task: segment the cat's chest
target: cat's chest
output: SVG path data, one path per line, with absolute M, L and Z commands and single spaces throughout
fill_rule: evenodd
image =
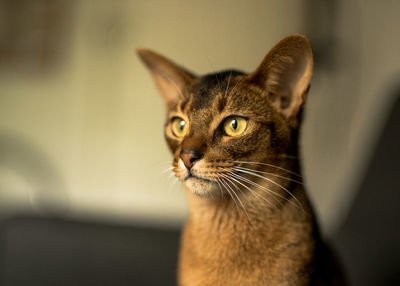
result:
M 272 285 L 276 286 L 281 285 L 308 285 L 308 280 L 304 277 L 298 276 L 304 266 L 308 262 L 304 261 L 296 264 L 289 263 L 285 260 L 279 259 L 280 255 L 274 255 L 263 253 L 264 257 L 258 260 L 250 255 L 241 257 L 229 256 L 228 257 L 220 256 L 213 259 L 206 259 L 192 256 L 187 253 L 181 256 L 179 276 L 180 286 L 231 285 L 229 286 L 241 285 L 239 286 L 250 285 L 254 286 L 263 285 Z
M 189 224 L 183 234 L 180 259 L 180 275 L 192 281 L 189 277 L 196 277 L 196 281 L 202 281 L 201 285 L 269 285 L 266 281 L 274 281 L 274 285 L 289 285 L 286 281 L 293 281 L 299 277 L 298 273 L 312 260 L 313 239 L 306 227 L 291 225 L 276 229 L 273 233 L 269 228 L 263 229 L 249 229 L 245 230 L 232 229 L 228 231 L 224 228 L 221 233 L 216 229 L 206 231 L 193 225 Z M 235 277 L 234 281 L 227 283 L 231 277 Z M 303 285 L 297 282 L 290 285 Z M 258 281 L 264 281 L 264 284 L 258 284 Z M 285 276 L 285 280 L 280 279 Z

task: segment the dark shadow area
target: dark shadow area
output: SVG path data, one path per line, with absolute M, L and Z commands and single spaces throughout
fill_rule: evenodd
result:
M 7 286 L 36 285 L 40 286 L 101 285 L 117 286 L 122 285 L 176 285 L 176 267 L 179 239 L 179 233 L 175 231 L 165 231 L 139 227 L 130 227 L 114 226 L 57 219 L 20 217 L 4 221 L 0 224 L 0 264 L 1 286 Z
M 400 285 L 400 229 L 399 225 L 400 211 L 399 205 L 400 199 L 399 177 L 400 149 L 400 88 L 397 93 L 397 99 L 394 103 L 392 110 L 373 156 L 362 184 L 345 223 L 334 238 L 334 243 L 345 265 L 352 286 Z

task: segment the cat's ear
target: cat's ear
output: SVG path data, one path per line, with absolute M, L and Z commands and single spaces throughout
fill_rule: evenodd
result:
M 273 106 L 280 112 L 290 121 L 294 123 L 296 122 L 307 95 L 312 75 L 313 65 L 313 56 L 310 42 L 305 36 L 299 35 L 291 35 L 281 40 L 265 57 L 263 61 L 256 71 L 250 75 L 251 82 L 261 87 L 266 91 Z
M 193 74 L 181 67 L 180 67 L 168 59 L 148 49 L 138 48 L 137 53 L 141 59 L 149 69 L 161 94 L 164 98 L 168 107 L 178 102 L 178 100 L 183 98 L 186 90 L 193 82 L 195 78 Z

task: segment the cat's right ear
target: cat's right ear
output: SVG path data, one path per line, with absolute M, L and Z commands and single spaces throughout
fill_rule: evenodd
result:
M 309 88 L 312 75 L 313 65 L 313 56 L 310 42 L 305 36 L 299 35 L 293 35 L 285 38 L 278 43 L 274 47 L 266 56 L 256 71 L 249 76 L 252 82 L 264 89 L 267 93 L 272 104 L 283 116 L 287 118 L 290 123 L 297 127 L 300 119 L 302 107 L 304 104 Z
M 171 107 L 184 97 L 188 88 L 193 84 L 195 77 L 192 73 L 177 65 L 168 59 L 148 49 L 138 48 L 137 53 L 142 61 L 143 61 L 150 71 L 161 94 L 164 97 L 167 107 Z

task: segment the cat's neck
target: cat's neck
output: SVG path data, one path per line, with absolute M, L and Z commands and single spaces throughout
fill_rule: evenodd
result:
M 243 202 L 244 208 L 228 198 L 223 199 L 201 198 L 187 191 L 190 208 L 190 215 L 186 225 L 184 238 L 186 249 L 191 249 L 197 258 L 213 261 L 224 260 L 234 260 L 238 257 L 250 260 L 249 253 L 264 253 L 268 250 L 264 247 L 268 244 L 268 249 L 278 249 L 285 240 L 283 237 L 294 237 L 296 242 L 303 240 L 309 241 L 315 231 L 312 211 L 302 187 L 296 186 L 291 190 L 296 198 L 290 197 L 274 207 L 261 204 L 258 200 L 256 203 Z M 296 206 L 297 202 L 301 202 L 301 207 Z

